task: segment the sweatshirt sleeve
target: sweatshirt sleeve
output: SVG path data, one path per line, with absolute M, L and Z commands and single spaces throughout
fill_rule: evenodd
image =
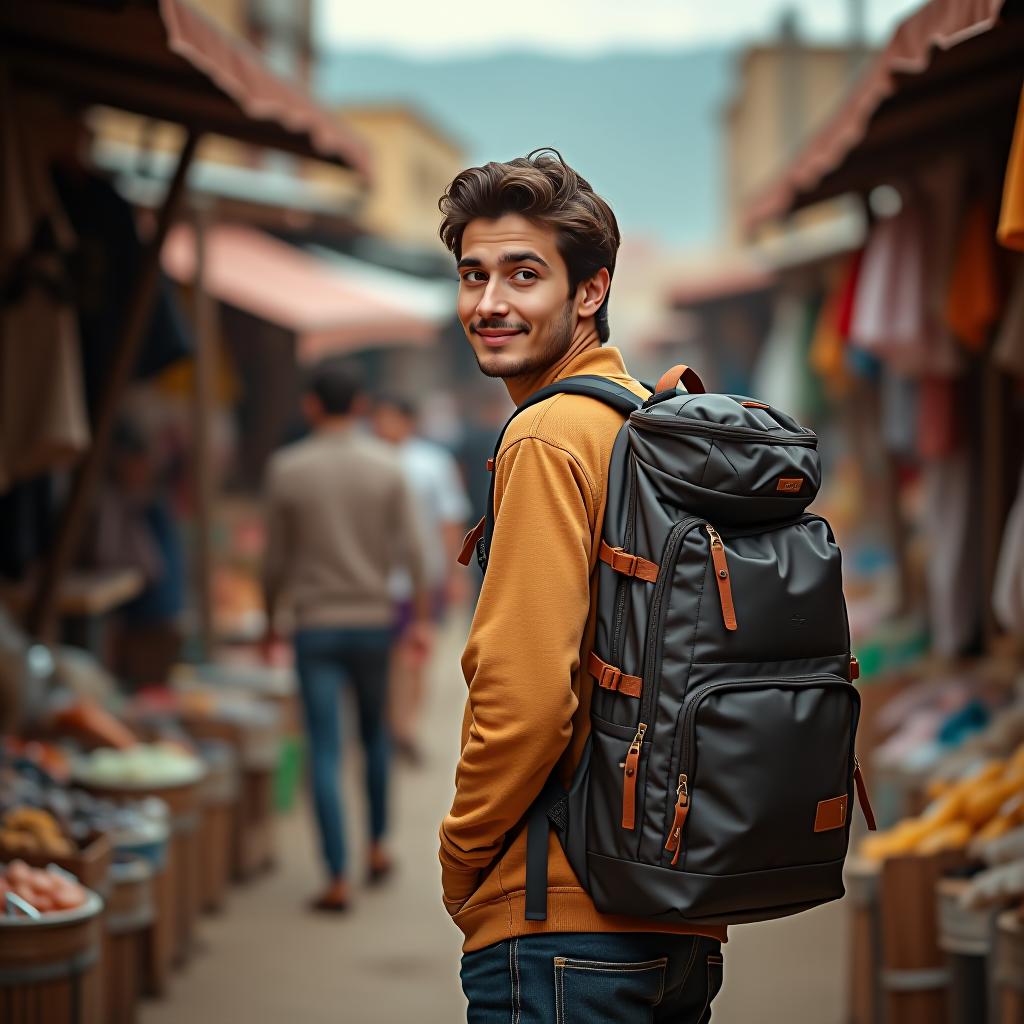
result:
M 521 820 L 566 748 L 571 736 L 571 720 L 578 702 L 572 687 L 590 603 L 590 555 L 596 502 L 591 482 L 573 454 L 547 441 L 530 436 L 514 443 L 499 459 L 495 484 L 497 509 L 489 563 L 461 666 L 469 688 L 467 711 L 468 732 L 457 769 L 454 802 L 440 829 L 442 881 L 448 911 L 456 912 L 476 888 L 480 873 L 497 857 L 507 832 Z

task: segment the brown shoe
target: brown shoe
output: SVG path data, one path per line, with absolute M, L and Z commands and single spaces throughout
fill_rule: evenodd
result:
M 335 913 L 345 913 L 350 907 L 350 899 L 347 881 L 337 880 L 319 897 L 309 903 L 309 908 L 315 911 Z
M 370 849 L 367 879 L 367 885 L 376 886 L 383 884 L 395 871 L 395 865 L 387 853 L 380 846 L 375 846 Z

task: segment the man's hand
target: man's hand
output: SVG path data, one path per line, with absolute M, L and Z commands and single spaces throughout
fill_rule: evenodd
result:
M 409 659 L 418 664 L 426 663 L 433 651 L 435 640 L 435 628 L 430 621 L 418 619 L 412 622 L 407 628 L 402 638 L 402 644 Z
M 272 625 L 268 625 L 260 642 L 260 655 L 263 662 L 268 665 L 273 665 L 277 659 L 276 655 L 281 642 L 281 638 Z

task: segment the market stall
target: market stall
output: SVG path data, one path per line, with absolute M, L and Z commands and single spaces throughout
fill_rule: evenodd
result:
M 82 1024 L 133 1020 L 140 994 L 169 995 L 172 972 L 192 956 L 201 913 L 225 907 L 234 864 L 266 868 L 272 861 L 273 797 L 289 690 L 274 695 L 258 692 L 245 672 L 235 684 L 142 677 L 150 686 L 128 695 L 103 662 L 104 641 L 93 620 L 152 595 L 152 567 L 174 551 L 148 548 L 121 513 L 106 520 L 106 539 L 137 557 L 137 572 L 79 569 L 84 533 L 107 498 L 104 487 L 112 460 L 137 456 L 137 440 L 120 432 L 123 399 L 132 377 L 167 365 L 145 365 L 163 300 L 160 255 L 187 196 L 189 170 L 202 137 L 211 133 L 336 164 L 364 182 L 369 170 L 365 149 L 338 121 L 264 67 L 257 53 L 182 0 L 137 0 L 102 4 L 46 0 L 0 9 L 0 105 L 3 109 L 3 301 L 0 495 L 28 487 L 26 513 L 5 505 L 15 539 L 45 556 L 36 564 L 17 559 L 18 573 L 1 589 L 0 629 L 0 900 L 0 1016 L 14 1024 L 41 1019 Z M 175 168 L 156 214 L 137 236 L 134 212 L 87 169 L 75 147 L 85 111 L 96 103 L 178 125 L 181 130 Z M 120 264 L 130 268 L 114 287 L 80 288 L 89 261 L 74 249 L 89 216 L 119 221 Z M 60 494 L 67 492 L 53 536 L 39 540 L 35 489 Z M 208 332 L 199 327 L 199 397 L 209 385 Z M 80 630 L 62 630 L 64 638 L 92 649 L 57 645 L 58 620 L 85 620 Z M 191 273 L 200 282 L 205 271 L 200 249 Z M 85 295 L 112 308 L 86 308 Z M 95 364 L 82 374 L 83 355 Z
M 933 0 L 903 22 L 835 113 L 745 212 L 751 236 L 815 203 L 851 192 L 862 200 L 864 243 L 798 279 L 784 274 L 753 392 L 827 428 L 837 456 L 833 463 L 834 493 L 845 548 L 854 645 L 861 659 L 865 711 L 858 743 L 885 831 L 861 842 L 847 872 L 852 945 L 850 1017 L 862 1023 L 1020 1021 L 1024 980 L 1017 951 L 1024 895 L 1022 735 L 1024 626 L 1021 514 L 1024 503 L 1024 271 L 1016 230 L 1024 182 L 1020 167 L 1024 128 L 1017 112 L 1024 80 L 1024 4 Z

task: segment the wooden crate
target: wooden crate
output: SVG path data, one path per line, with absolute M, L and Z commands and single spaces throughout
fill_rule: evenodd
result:
M 38 920 L 16 917 L 0 917 L 0 1004 L 4 1024 L 105 1024 L 102 1014 L 102 980 L 100 975 L 102 899 L 90 890 L 85 904 L 75 910 L 45 915 Z
M 199 773 L 194 781 L 167 786 L 123 786 L 101 785 L 86 781 L 77 782 L 94 795 L 123 803 L 150 796 L 158 797 L 168 804 L 171 820 L 171 833 L 165 870 L 155 880 L 156 917 L 146 955 L 145 987 L 148 994 L 163 995 L 166 991 L 169 968 L 186 962 L 190 954 L 198 915 L 200 860 L 199 833 L 201 788 L 204 775 Z
M 1024 1024 L 1024 922 L 1021 918 L 1021 908 L 1002 912 L 997 918 L 993 948 L 993 963 L 992 967 L 996 1009 L 992 1018 L 995 1024 Z
M 942 876 L 963 865 L 966 859 L 961 852 L 951 851 L 928 857 L 912 855 L 889 858 L 882 865 L 880 891 L 880 915 L 882 938 L 882 960 L 881 987 L 883 994 L 883 1018 L 887 1024 L 951 1024 L 948 1007 L 949 968 L 945 952 L 939 947 L 936 899 L 936 886 Z
M 140 856 L 116 860 L 111 871 L 111 888 L 104 915 L 104 1024 L 134 1024 L 142 988 L 144 959 L 148 934 L 155 921 L 154 870 L 150 862 Z
M 989 964 L 991 954 L 997 910 L 968 910 L 961 905 L 961 896 L 971 883 L 965 878 L 942 878 L 937 885 L 938 943 L 947 955 L 951 974 L 948 995 L 949 1016 L 952 1024 L 984 1024 L 989 1020 L 992 1005 Z
M 881 864 L 851 855 L 847 860 L 845 881 L 851 918 L 849 1013 L 848 1018 L 849 1024 L 879 1024 L 882 1001 L 880 986 L 881 978 L 881 930 L 879 900 Z

